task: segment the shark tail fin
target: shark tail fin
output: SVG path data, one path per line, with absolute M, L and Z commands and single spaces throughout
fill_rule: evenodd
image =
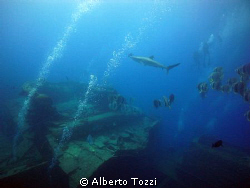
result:
M 169 70 L 180 65 L 180 63 L 176 63 L 178 64 L 174 64 L 166 67 L 167 73 L 168 75 Z
M 131 53 L 127 56 L 130 57 L 134 55 Z

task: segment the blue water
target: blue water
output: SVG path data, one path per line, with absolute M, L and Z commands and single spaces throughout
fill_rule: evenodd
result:
M 108 83 L 126 97 L 134 97 L 134 104 L 142 109 L 144 113 L 161 119 L 161 128 L 159 132 L 159 145 L 163 147 L 168 146 L 188 146 L 193 138 L 206 134 L 212 135 L 229 143 L 242 147 L 250 147 L 250 125 L 244 114 L 250 107 L 240 96 L 233 93 L 227 94 L 210 89 L 206 98 L 201 100 L 197 88 L 197 84 L 203 81 L 208 81 L 208 77 L 215 66 L 222 66 L 224 70 L 224 82 L 231 77 L 236 77 L 235 68 L 250 62 L 249 52 L 250 48 L 250 5 L 248 1 L 240 0 L 205 1 L 195 0 L 186 2 L 168 1 L 122 1 L 117 2 L 111 1 L 104 1 L 88 13 L 82 15 L 70 36 L 60 59 L 56 60 L 51 67 L 48 82 L 63 82 L 67 79 L 74 81 L 88 82 L 90 73 L 97 76 L 99 84 L 102 84 L 102 79 L 108 63 L 113 56 L 114 51 L 119 51 L 124 44 L 124 39 L 129 33 L 133 38 L 134 42 L 139 35 L 139 29 L 144 28 L 141 37 L 133 48 L 128 49 L 121 57 L 119 64 L 110 75 Z M 46 59 L 58 41 L 62 38 L 65 29 L 70 23 L 72 14 L 78 5 L 79 1 L 69 2 L 54 1 L 50 2 L 0 1 L 0 100 L 2 105 L 10 99 L 17 97 L 22 84 L 27 81 L 31 81 L 36 79 Z M 193 60 L 193 52 L 197 51 L 202 41 L 207 41 L 211 34 L 219 35 L 222 40 L 211 47 L 211 65 L 198 69 Z M 168 74 L 163 70 L 138 64 L 126 56 L 130 53 L 140 56 L 149 56 L 154 55 L 155 60 L 167 65 L 174 64 L 180 62 L 180 66 L 172 70 Z M 168 96 L 172 93 L 176 96 L 171 110 L 165 108 L 155 109 L 152 104 L 152 100 L 160 98 L 164 95 Z

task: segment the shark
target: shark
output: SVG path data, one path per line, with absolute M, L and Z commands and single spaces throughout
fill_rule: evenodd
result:
M 159 68 L 166 69 L 166 70 L 168 74 L 169 70 L 180 65 L 180 63 L 175 64 L 167 66 L 164 65 L 154 60 L 154 56 L 147 57 L 135 56 L 133 54 L 129 54 L 128 57 L 129 57 L 133 60 L 139 63 L 143 63 L 141 64 L 145 65 Z

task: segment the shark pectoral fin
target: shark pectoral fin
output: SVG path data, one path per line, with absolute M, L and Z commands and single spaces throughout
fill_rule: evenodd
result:
M 174 64 L 166 67 L 167 72 L 168 74 L 169 70 L 180 65 L 180 63 L 176 63 L 178 64 Z

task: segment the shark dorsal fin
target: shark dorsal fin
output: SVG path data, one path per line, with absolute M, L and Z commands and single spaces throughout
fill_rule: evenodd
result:
M 153 60 L 154 58 L 153 54 L 152 56 L 148 57 Z

